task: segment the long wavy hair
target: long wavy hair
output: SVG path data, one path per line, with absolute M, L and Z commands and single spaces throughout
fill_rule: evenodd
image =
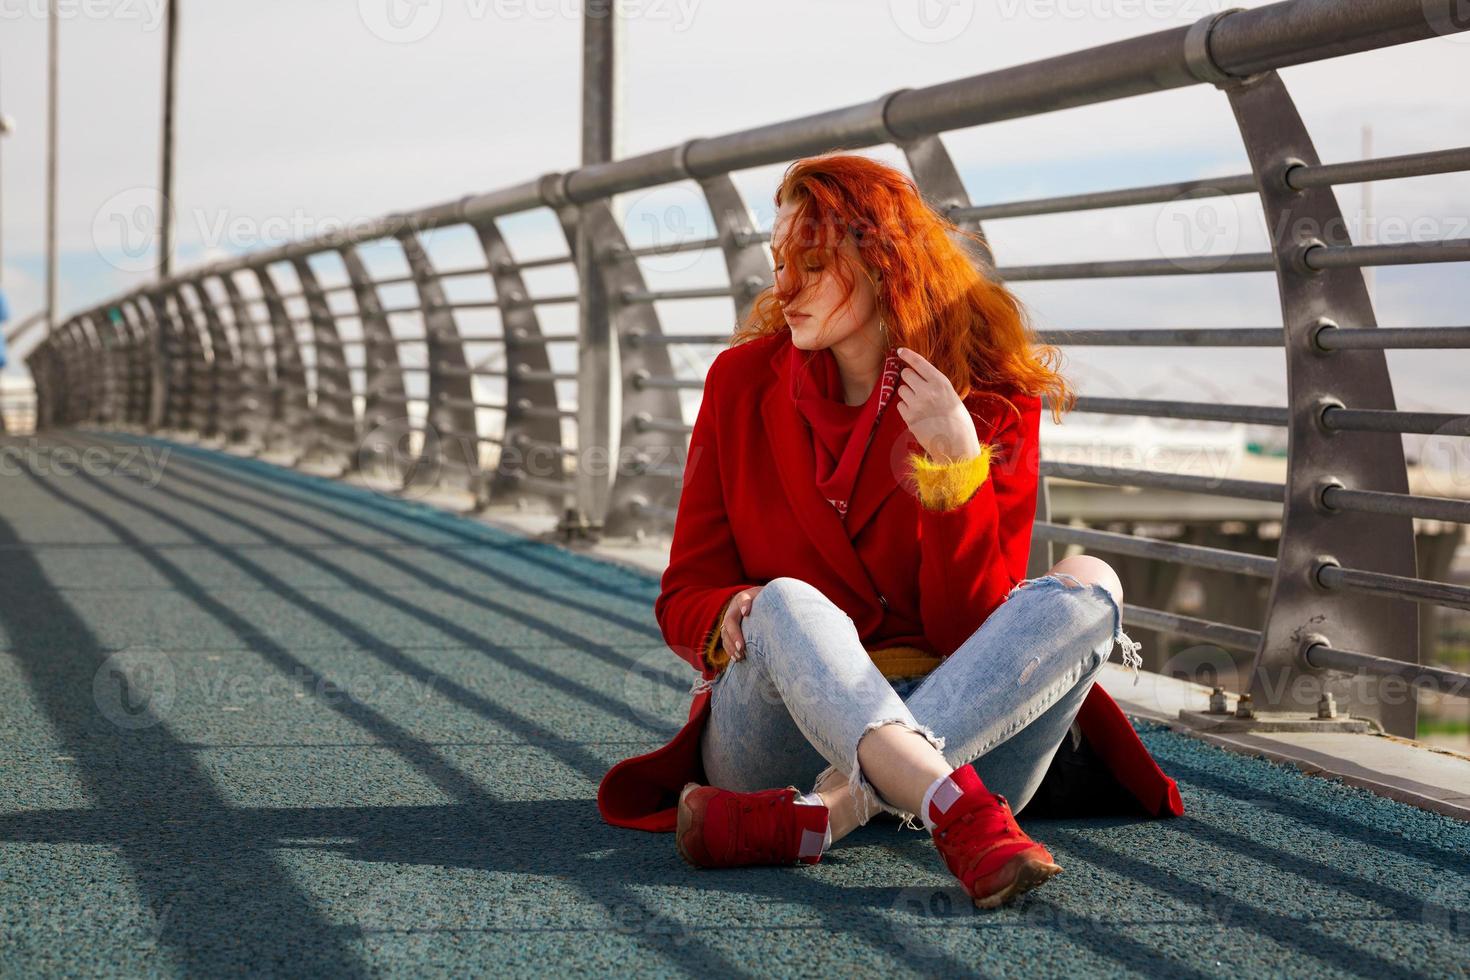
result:
M 778 261 L 806 271 L 811 263 L 834 270 L 845 288 L 843 306 L 851 300 L 856 275 L 870 268 L 880 275 L 874 289 L 891 344 L 914 349 L 944 373 L 963 400 L 976 390 L 993 393 L 1015 408 L 1001 392 L 1013 389 L 1048 398 L 1054 422 L 1075 405 L 1076 394 L 1059 371 L 1062 356 L 1058 347 L 1038 342 L 1024 306 L 1004 284 L 988 277 L 960 245 L 960 239 L 971 239 L 985 252 L 983 236 L 961 229 L 926 203 L 913 181 L 900 170 L 862 155 L 832 153 L 800 159 L 789 165 L 773 197 L 777 209 L 790 200 L 797 206 Z M 772 285 L 756 296 L 749 314 L 731 337 L 734 345 L 790 329 L 781 309 L 796 298 Z M 838 245 L 850 236 L 863 265 L 855 270 L 839 258 Z

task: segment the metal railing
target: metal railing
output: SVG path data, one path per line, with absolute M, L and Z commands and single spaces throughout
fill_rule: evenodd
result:
M 483 503 L 541 497 L 594 532 L 617 535 L 666 530 L 675 515 L 688 432 L 679 392 L 703 385 L 674 371 L 674 345 L 728 342 L 729 332 L 665 334 L 655 304 L 726 296 L 740 320 L 773 280 L 766 243 L 731 175 L 738 171 L 838 149 L 894 145 L 930 204 L 975 233 L 985 219 L 1075 212 L 1212 194 L 1258 196 L 1273 236 L 1269 252 L 1212 257 L 1207 267 L 1172 257 L 998 267 L 987 246 L 978 258 L 1007 280 L 1081 280 L 1105 277 L 1274 272 L 1280 288 L 1283 328 L 1050 331 L 1041 339 L 1069 345 L 1280 348 L 1286 364 L 1288 407 L 1110 398 L 1082 398 L 1081 412 L 1262 424 L 1286 429 L 1290 448 L 1284 484 L 1043 460 L 1033 575 L 1049 566 L 1052 544 L 1077 544 L 1271 581 L 1267 613 L 1258 630 L 1128 604 L 1124 621 L 1255 654 L 1250 691 L 1258 707 L 1302 706 L 1290 680 L 1342 670 L 1463 695 L 1470 675 L 1419 665 L 1417 603 L 1470 608 L 1470 589 L 1417 578 L 1413 519 L 1470 522 L 1470 502 L 1410 495 L 1402 442 L 1383 433 L 1466 433 L 1462 417 L 1396 411 L 1385 350 L 1470 347 L 1470 327 L 1379 329 L 1361 273 L 1369 265 L 1470 261 L 1470 240 L 1355 246 L 1346 236 L 1334 185 L 1470 170 L 1470 147 L 1323 166 L 1277 69 L 1464 30 L 1421 0 L 1290 0 L 1261 8 L 1225 10 L 1187 26 L 920 89 L 902 89 L 869 102 L 537 179 L 177 274 L 70 317 L 31 354 L 41 425 L 118 424 L 205 437 L 349 471 L 385 467 L 402 486 L 456 487 Z M 1032 200 L 973 205 L 940 135 L 945 131 L 1192 85 L 1213 85 L 1231 105 L 1252 168 L 1247 174 Z M 1179 490 L 1281 504 L 1282 536 L 1274 558 L 1052 523 L 1045 477 L 1101 484 Z M 692 180 L 705 198 L 715 235 L 670 246 L 631 247 L 611 208 L 611 195 Z M 649 256 L 702 249 L 722 255 L 729 283 L 716 289 L 649 289 L 638 261 Z M 517 261 L 508 246 L 504 218 L 550 208 L 570 248 L 566 256 Z M 592 243 L 595 278 L 571 294 L 533 295 L 524 274 L 542 268 L 573 269 L 579 230 Z M 542 333 L 545 308 L 585 300 L 594 284 L 605 299 L 606 320 L 580 337 Z M 1414 735 L 1418 700 L 1339 694 L 1346 710 L 1374 717 L 1391 733 Z M 469 228 L 484 258 L 465 267 L 437 269 L 421 238 L 428 230 Z M 617 423 L 580 429 L 614 434 L 618 444 L 571 446 L 562 429 L 580 413 Z M 406 272 L 373 276 L 361 252 L 366 245 L 396 247 Z M 598 397 L 563 405 L 557 388 L 616 371 L 621 384 L 597 383 Z M 492 283 L 493 301 L 453 302 L 445 285 L 461 278 Z M 498 310 L 500 331 L 474 334 L 461 326 L 467 310 Z M 554 371 L 552 349 L 573 344 L 579 371 Z M 390 306 L 382 293 L 411 287 L 414 301 Z M 487 401 L 481 378 L 504 383 L 504 398 Z M 489 346 L 496 361 L 489 365 L 469 352 Z M 322 284 L 329 265 L 341 281 Z

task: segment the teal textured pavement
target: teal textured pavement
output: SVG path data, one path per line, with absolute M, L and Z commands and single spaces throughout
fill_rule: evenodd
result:
M 598 818 L 595 786 L 613 761 L 661 746 L 684 719 L 693 672 L 664 645 L 651 612 L 659 579 L 406 500 L 209 450 L 114 433 L 67 432 L 0 443 L 0 975 L 494 975 L 605 974 L 1116 976 L 1369 976 L 1377 978 L 1465 975 L 1470 961 L 1470 825 L 1136 721 L 1142 740 L 1183 793 L 1183 819 L 1018 819 L 1066 868 L 1053 882 L 994 913 L 972 909 L 924 834 L 877 821 L 838 843 L 817 866 L 696 871 L 677 858 L 672 835 L 613 829 Z

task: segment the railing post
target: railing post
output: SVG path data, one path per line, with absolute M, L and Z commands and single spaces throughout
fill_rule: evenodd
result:
M 288 453 L 293 459 L 298 458 L 312 420 L 305 371 L 293 322 L 288 314 L 272 275 L 264 264 L 251 269 L 257 279 L 267 311 L 272 340 L 271 345 L 275 369 L 271 410 L 272 423 L 267 434 L 268 451 Z
M 1403 696 L 1384 696 L 1382 679 L 1368 675 L 1336 676 L 1309 666 L 1304 653 L 1313 642 L 1328 642 L 1411 663 L 1419 662 L 1418 613 L 1412 602 L 1328 590 L 1316 578 L 1324 562 L 1410 577 L 1416 574 L 1413 521 L 1411 517 L 1363 513 L 1332 513 L 1322 502 L 1322 490 L 1332 484 L 1407 494 L 1407 468 L 1399 435 L 1328 430 L 1321 417 L 1329 405 L 1392 411 L 1396 403 L 1382 350 L 1325 351 L 1316 344 L 1318 332 L 1336 326 L 1377 327 L 1360 268 L 1311 269 L 1305 258 L 1314 247 L 1352 243 L 1331 187 L 1294 188 L 1289 181 L 1293 167 L 1321 165 L 1316 151 L 1287 90 L 1274 69 L 1239 78 L 1229 77 L 1212 61 L 1208 35 L 1227 11 L 1203 19 L 1193 28 L 1186 46 L 1192 70 L 1227 94 L 1252 166 L 1269 231 L 1283 315 L 1289 408 L 1287 492 L 1275 575 L 1249 689 L 1256 706 L 1314 712 L 1317 698 L 1327 689 L 1351 714 L 1376 718 L 1390 734 L 1416 736 L 1417 692 L 1406 685 Z M 1316 681 L 1306 691 L 1296 682 L 1306 676 Z
M 186 349 L 173 315 L 169 308 L 168 295 L 154 288 L 147 287 L 146 298 L 154 325 L 155 347 L 158 374 L 151 426 L 169 432 L 181 432 L 185 429 L 192 395 L 192 376 Z
M 26 363 L 32 378 L 35 395 L 35 430 L 39 432 L 51 427 L 54 422 L 56 408 L 54 399 L 53 362 L 53 337 L 47 337 L 38 343 L 27 356 Z
M 166 291 L 176 313 L 174 321 L 177 326 L 188 368 L 187 376 L 188 410 L 183 416 L 181 425 L 198 437 L 211 438 L 217 434 L 217 408 L 219 401 L 219 377 L 211 368 L 205 355 L 202 332 L 194 311 L 185 300 L 181 285 L 175 284 Z
M 69 385 L 68 395 L 69 411 L 68 424 L 74 424 L 92 419 L 97 393 L 97 367 L 93 342 L 85 327 L 84 318 L 76 317 L 61 325 L 58 330 L 63 346 L 67 352 Z
M 179 291 L 181 304 L 186 289 L 193 294 L 195 305 L 203 319 L 210 342 L 212 357 L 209 374 L 212 380 L 210 401 L 208 406 L 207 435 L 221 435 L 229 445 L 242 439 L 241 418 L 241 379 L 234 354 L 217 311 L 199 280 L 192 279 L 180 285 Z
M 563 441 L 555 382 L 546 376 L 551 370 L 549 345 L 542 335 L 535 307 L 527 302 L 529 293 L 508 247 L 493 219 L 472 222 L 491 274 L 499 309 L 506 364 L 504 421 L 498 465 L 486 488 L 487 502 L 497 502 L 504 497 L 541 494 L 537 484 L 524 484 L 518 476 L 547 477 L 528 471 L 524 456 L 536 446 L 562 447 Z M 562 456 L 557 454 L 555 480 L 565 479 Z M 559 512 L 565 503 L 558 497 L 552 504 Z
M 436 271 L 416 234 L 409 229 L 397 235 L 418 292 L 428 354 L 429 398 L 422 454 L 407 477 L 409 485 L 420 487 L 453 487 L 481 498 L 478 433 L 473 402 L 473 381 L 454 317 Z
M 358 472 L 390 466 L 391 483 L 401 487 L 408 465 L 411 431 L 408 418 L 406 389 L 397 345 L 374 282 L 355 246 L 343 245 L 338 250 L 352 287 L 363 337 L 365 382 L 362 434 L 351 464 Z
M 123 384 L 123 350 L 117 329 L 105 309 L 99 309 L 91 312 L 86 318 L 89 322 L 98 347 L 97 354 L 100 378 L 100 394 L 91 418 L 103 426 L 113 425 L 118 416 Z
M 133 402 L 131 417 L 132 423 L 145 432 L 151 425 L 152 409 L 159 367 L 154 346 L 154 338 L 145 309 L 135 293 L 120 305 L 130 325 L 133 341 L 132 365 L 131 369 L 134 375 Z
M 113 398 L 111 425 L 125 427 L 131 424 L 131 415 L 134 404 L 134 371 L 135 355 L 132 328 L 119 305 L 109 304 L 98 315 L 111 337 L 112 356 L 114 367 L 113 371 L 116 387 Z
M 589 470 L 578 491 L 599 502 L 601 509 L 586 512 L 593 526 L 608 536 L 628 536 L 665 525 L 659 514 L 643 508 L 676 505 L 682 483 L 682 467 L 678 465 L 684 439 L 646 421 L 682 417 L 678 389 L 653 382 L 674 377 L 668 344 L 651 342 L 663 332 L 653 303 L 625 298 L 647 289 L 642 274 L 606 199 L 583 205 L 579 225 L 580 239 L 592 252 L 586 262 L 602 286 L 590 294 L 594 310 L 586 321 L 595 350 L 585 353 L 579 369 L 579 417 L 583 412 L 581 383 L 591 375 L 598 375 L 594 413 L 599 420 L 592 428 L 603 444 L 578 450 L 578 473 Z
M 304 455 L 316 457 L 318 462 L 336 469 L 338 476 L 350 468 L 357 437 L 357 427 L 349 372 L 336 322 L 318 279 L 307 258 L 299 255 L 291 261 L 308 307 L 308 316 L 312 331 L 316 389 L 315 422 L 303 445 Z
M 60 425 L 69 425 L 74 420 L 78 380 L 75 369 L 75 359 L 67 337 L 64 323 L 58 323 L 48 339 L 52 343 L 54 376 L 56 380 L 54 422 Z
M 65 399 L 66 409 L 65 422 L 69 427 L 87 418 L 91 389 L 89 376 L 91 372 L 87 350 L 79 336 L 80 328 L 77 321 L 73 319 L 60 325 L 57 330 L 59 349 L 63 352 L 67 385 Z
M 239 428 L 240 450 L 252 453 L 259 453 L 266 444 L 271 423 L 271 407 L 274 401 L 271 394 L 271 383 L 257 325 L 231 272 L 219 276 L 230 312 L 238 353 L 239 372 Z

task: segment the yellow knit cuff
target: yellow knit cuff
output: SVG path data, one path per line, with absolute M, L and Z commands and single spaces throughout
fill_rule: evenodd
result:
M 968 501 L 988 477 L 993 446 L 983 445 L 978 456 L 954 461 L 933 461 L 924 453 L 910 453 L 909 457 L 920 503 L 928 510 L 945 511 L 954 509 Z
M 703 653 L 706 664 L 712 669 L 721 673 L 729 664 L 729 653 L 724 649 L 722 641 L 722 625 L 730 604 L 734 597 L 732 596 L 722 607 L 710 637 L 705 646 Z

